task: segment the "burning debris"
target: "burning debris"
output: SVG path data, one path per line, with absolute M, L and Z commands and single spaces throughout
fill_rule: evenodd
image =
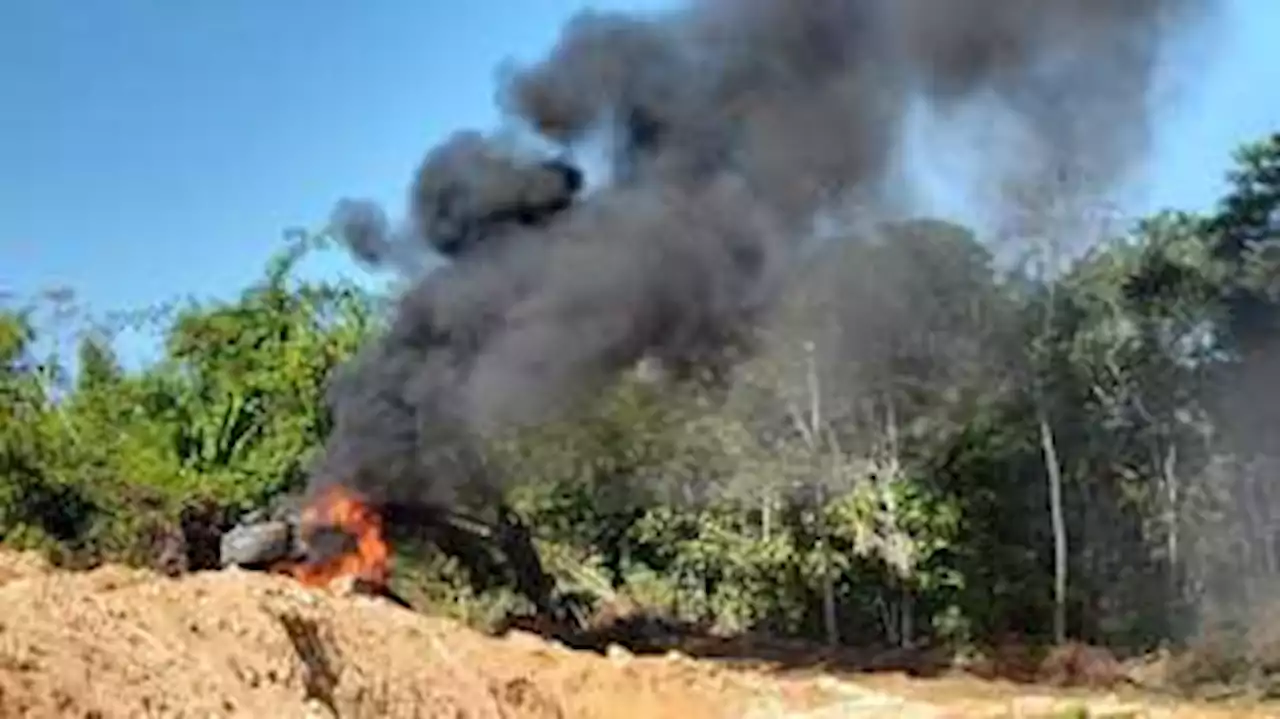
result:
M 391 591 L 391 548 L 384 517 L 350 491 L 334 485 L 316 500 L 301 507 L 297 501 L 284 502 L 273 512 L 253 512 L 221 537 L 221 565 L 286 574 L 310 587 L 329 587 L 339 582 L 351 582 L 355 590 L 384 597 L 407 607 L 408 603 Z M 458 512 L 429 512 L 420 507 L 388 507 L 385 511 L 392 523 L 430 537 L 441 550 L 460 558 L 478 586 L 503 576 L 534 604 L 540 616 L 551 621 L 553 626 L 568 628 L 581 622 L 570 603 L 557 595 L 554 582 L 544 570 L 527 528 L 512 511 L 500 509 L 498 521 L 492 524 Z
M 409 604 L 390 589 L 391 548 L 385 536 L 382 517 L 352 492 L 336 486 L 299 510 L 296 504 L 284 504 L 273 516 L 251 515 L 223 536 L 221 542 L 221 562 L 223 566 L 239 566 L 288 575 L 310 587 L 330 587 L 339 582 L 349 582 L 352 590 L 383 597 L 408 608 Z
M 224 567 L 233 565 L 289 575 L 308 587 L 328 587 L 341 580 L 351 582 L 356 589 L 390 598 L 408 606 L 389 590 L 391 549 L 384 535 L 382 518 L 370 507 L 349 491 L 334 487 L 317 500 L 298 510 L 295 504 L 283 506 L 272 517 L 252 514 L 222 537 L 221 560 Z
M 308 560 L 287 565 L 287 571 L 304 584 L 311 586 L 324 586 L 341 577 L 349 576 L 377 587 L 386 587 L 390 578 L 390 549 L 384 536 L 382 519 L 375 510 L 345 489 L 336 486 L 331 488 L 316 501 L 305 508 L 300 517 L 302 539 L 308 551 Z

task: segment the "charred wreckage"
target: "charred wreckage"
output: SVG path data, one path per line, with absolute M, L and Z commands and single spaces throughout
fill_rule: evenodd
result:
M 401 530 L 399 539 L 425 540 L 463 563 L 476 590 L 482 590 L 504 581 L 532 602 L 538 619 L 551 621 L 551 627 L 578 628 L 585 624 L 579 603 L 557 592 L 554 580 L 544 569 L 527 527 L 509 508 L 498 507 L 495 520 L 488 521 L 456 510 L 425 510 L 414 506 L 384 507 L 378 513 L 377 536 L 369 537 L 370 527 L 321 517 L 309 522 L 307 507 L 298 498 L 290 498 L 270 508 L 251 512 L 220 537 L 220 560 L 221 566 L 290 574 L 312 585 L 349 576 L 361 591 L 382 597 L 410 609 L 409 603 L 390 589 L 386 556 L 380 566 L 371 566 L 368 557 L 343 567 L 341 560 L 361 554 L 360 542 L 381 541 L 381 520 Z

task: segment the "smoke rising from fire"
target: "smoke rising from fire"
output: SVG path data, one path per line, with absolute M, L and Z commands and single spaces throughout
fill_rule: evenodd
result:
M 589 11 L 572 18 L 545 59 L 503 76 L 496 99 L 510 122 L 562 149 L 558 157 L 539 155 L 472 131 L 458 132 L 427 153 L 410 187 L 410 217 L 395 229 L 380 208 L 362 201 L 343 201 L 334 212 L 335 229 L 364 263 L 389 263 L 399 244 L 444 255 L 450 263 L 418 280 L 399 300 L 388 332 L 353 361 L 332 385 L 334 428 L 314 483 L 342 482 L 377 501 L 449 503 L 461 490 L 490 487 L 475 440 L 512 422 L 535 421 L 647 356 L 673 367 L 699 366 L 744 343 L 747 331 L 771 305 L 817 219 L 855 196 L 887 201 L 900 192 L 891 179 L 911 105 L 924 101 L 943 111 L 974 102 L 1022 118 L 1043 155 L 1088 152 L 1102 184 L 1117 180 L 1145 151 L 1149 99 L 1158 53 L 1173 32 L 1193 25 L 1212 0 L 991 0 L 700 0 L 668 14 L 647 16 Z M 566 158 L 603 144 L 611 159 L 608 178 L 587 193 L 582 172 Z M 989 175 L 1007 171 L 993 156 Z

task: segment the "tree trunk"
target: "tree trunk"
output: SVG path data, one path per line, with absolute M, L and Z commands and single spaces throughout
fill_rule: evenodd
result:
M 1046 414 L 1042 407 L 1038 412 L 1042 448 L 1049 484 L 1050 509 L 1054 546 L 1054 602 L 1053 629 L 1055 642 L 1062 644 L 1066 641 L 1068 549 L 1062 495 L 1062 481 L 1061 472 L 1054 435 Z
M 909 649 L 914 646 L 914 595 L 909 585 L 903 581 L 900 594 L 901 609 L 900 614 L 901 627 L 900 632 L 900 647 Z
M 1177 447 L 1171 441 L 1165 453 L 1162 469 L 1166 491 L 1166 541 L 1169 602 L 1179 602 L 1182 598 L 1182 559 L 1180 555 L 1180 525 L 1181 505 L 1180 487 L 1177 472 Z
M 828 646 L 837 647 L 840 643 L 840 636 L 836 608 L 836 602 L 834 588 L 834 579 L 829 569 L 824 572 L 823 589 L 823 614 Z
M 809 398 L 809 417 L 805 434 L 809 450 L 815 458 L 819 456 L 822 450 L 820 443 L 824 421 L 822 408 L 820 387 L 813 342 L 805 342 L 806 360 L 806 382 Z M 823 616 L 827 640 L 830 646 L 839 646 L 840 640 L 834 586 L 834 578 L 828 557 L 824 561 L 822 585 Z M 819 484 L 817 495 L 817 510 L 821 518 L 827 500 L 825 488 Z M 821 532 L 825 537 L 827 530 L 825 520 L 821 520 Z
M 900 643 L 899 632 L 901 624 L 896 607 L 896 601 L 889 598 L 885 590 L 881 589 L 877 593 L 875 601 L 880 614 L 881 622 L 887 643 L 897 647 Z
M 825 537 L 827 532 L 825 521 L 819 518 L 821 535 L 825 538 L 821 540 L 822 560 L 822 609 L 825 632 L 828 645 L 834 647 L 840 645 L 840 636 L 839 632 L 834 584 L 834 574 L 828 546 Z M 826 492 L 820 485 L 817 489 L 817 504 L 820 518 L 826 499 Z

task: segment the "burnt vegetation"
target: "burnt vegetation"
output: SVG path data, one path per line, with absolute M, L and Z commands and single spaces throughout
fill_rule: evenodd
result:
M 385 513 L 396 541 L 395 592 L 419 608 L 438 606 L 491 626 L 532 612 L 530 585 L 602 612 L 626 634 L 685 632 L 822 641 L 833 655 L 869 647 L 935 651 L 1002 644 L 1108 645 L 1121 655 L 1207 642 L 1230 657 L 1260 657 L 1268 650 L 1248 628 L 1273 611 L 1280 574 L 1280 496 L 1268 482 L 1276 462 L 1275 371 L 1280 135 L 1242 147 L 1222 201 L 1206 213 L 1172 212 L 1108 227 L 1093 212 L 1146 160 L 1159 58 L 1200 29 L 1217 5 L 1209 0 L 1086 1 L 1000 4 L 919 0 L 702 0 L 660 16 L 581 13 L 542 60 L 502 75 L 497 96 L 509 133 L 460 131 L 427 151 L 408 187 L 409 215 L 395 219 L 365 199 L 338 201 L 325 231 L 295 241 L 238 299 L 134 319 L 160 325 L 164 356 L 141 370 L 122 370 L 103 332 L 80 333 L 77 358 L 38 356 L 38 340 L 66 330 L 40 321 L 53 299 L 4 311 L 0 327 L 0 536 L 6 545 L 41 548 L 78 565 L 106 560 L 210 568 L 216 539 L 240 518 L 342 483 Z M 967 114 L 999 132 L 977 175 L 981 227 L 917 216 L 902 167 L 910 114 L 924 106 L 942 126 Z M 368 268 L 405 275 L 402 293 L 382 298 L 352 282 L 301 281 L 292 272 L 305 253 L 339 244 Z M 1060 650 L 1054 665 L 1062 676 L 1110 664 L 1085 650 Z M 474 526 L 526 529 L 532 542 L 480 547 Z M 598 151 L 610 159 L 601 177 L 589 177 L 576 158 Z

